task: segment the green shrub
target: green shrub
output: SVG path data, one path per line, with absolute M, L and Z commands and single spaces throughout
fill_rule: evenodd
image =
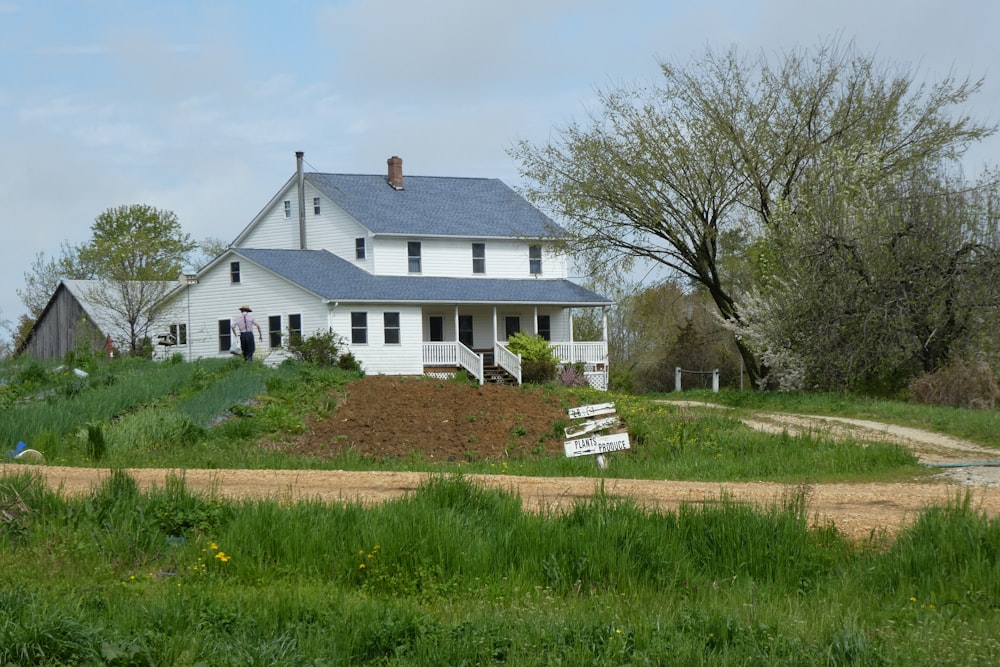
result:
M 544 383 L 550 381 L 555 377 L 557 364 L 550 342 L 539 336 L 532 336 L 519 332 L 509 337 L 508 342 L 508 348 L 512 353 L 521 355 L 521 361 L 522 383 Z
M 343 338 L 330 330 L 305 337 L 296 332 L 290 333 L 288 339 L 289 350 L 294 358 L 300 361 L 322 367 L 337 367 L 345 370 L 360 371 L 360 365 L 350 352 L 341 352 L 346 346 Z

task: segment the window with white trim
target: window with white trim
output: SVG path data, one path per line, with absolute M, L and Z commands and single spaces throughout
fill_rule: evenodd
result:
M 538 315 L 537 320 L 537 335 L 547 341 L 551 341 L 551 320 L 549 315 Z
M 351 312 L 351 340 L 352 344 L 361 345 L 367 344 L 367 312 Z
M 230 319 L 218 320 L 218 329 L 219 351 L 222 352 L 230 352 L 232 345 L 232 328 L 233 324 Z
M 276 348 L 281 346 L 282 338 L 281 319 L 281 315 L 273 315 L 268 317 L 268 328 L 269 348 Z
M 284 200 L 283 205 L 284 214 L 284 218 L 288 219 L 292 217 L 292 211 L 291 200 Z
M 230 263 L 230 278 L 232 284 L 237 284 L 241 282 L 240 261 L 235 261 Z
M 408 259 L 408 273 L 421 273 L 421 242 L 417 241 L 411 241 L 407 243 Z
M 355 240 L 355 247 L 356 259 L 361 260 L 366 259 L 366 241 L 365 237 L 357 237 Z
M 313 197 L 313 203 L 314 215 L 320 215 L 321 212 L 320 199 L 319 197 Z
M 386 312 L 383 314 L 384 326 L 384 340 L 385 344 L 400 344 L 400 316 L 399 312 Z
M 540 245 L 531 245 L 529 248 L 529 272 L 533 275 L 538 275 L 542 273 L 542 249 Z
M 474 274 L 484 274 L 486 271 L 486 258 L 485 243 L 472 243 L 472 266 Z
M 185 323 L 181 323 L 179 324 L 173 324 L 169 325 L 169 333 L 174 343 L 181 345 L 187 345 L 187 327 Z

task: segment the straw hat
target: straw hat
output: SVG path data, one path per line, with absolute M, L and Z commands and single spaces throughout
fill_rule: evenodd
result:
M 252 312 L 252 309 L 247 305 L 243 305 L 238 309 L 241 311 Z

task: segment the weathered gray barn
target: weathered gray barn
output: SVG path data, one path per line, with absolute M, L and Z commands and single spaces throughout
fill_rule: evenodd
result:
M 115 351 L 123 343 L 121 326 L 117 324 L 114 314 L 91 297 L 93 290 L 100 288 L 102 282 L 89 280 L 62 280 L 16 353 L 44 360 L 62 359 L 69 351 L 84 350 L 94 353 L 111 351 L 113 344 Z

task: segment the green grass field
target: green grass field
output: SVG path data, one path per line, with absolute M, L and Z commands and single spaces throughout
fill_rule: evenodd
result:
M 965 494 L 944 507 L 930 508 L 892 541 L 850 542 L 830 528 L 809 528 L 802 497 L 771 508 L 754 508 L 727 499 L 670 512 L 651 511 L 602 494 L 596 478 L 594 497 L 562 513 L 526 513 L 517 497 L 471 484 L 463 473 L 497 471 L 486 461 L 444 467 L 413 495 L 378 506 L 232 501 L 190 492 L 179 478 L 156 491 L 143 492 L 121 471 L 84 497 L 66 499 L 45 488 L 27 466 L 0 480 L 0 665 L 992 665 L 1000 662 L 1000 523 L 979 513 Z M 87 378 L 31 364 L 0 366 L 0 434 L 7 449 L 19 440 L 44 445 L 47 462 L 63 465 L 209 467 L 378 467 L 374 461 L 301 461 L 253 446 L 258 439 L 297 429 L 310 411 L 330 410 L 325 388 L 348 382 L 356 375 L 293 365 L 271 370 L 232 362 L 185 364 L 119 360 L 122 364 L 87 366 Z M 928 427 L 994 445 L 996 416 L 836 396 L 722 394 L 692 396 L 731 405 L 735 411 L 677 409 L 637 397 L 614 396 L 637 444 L 617 459 L 609 474 L 650 478 L 804 481 L 892 479 L 921 470 L 902 448 L 750 432 L 736 417 L 755 409 L 855 416 Z M 528 456 L 510 461 L 506 473 L 539 475 L 599 474 L 592 462 Z M 802 461 L 787 461 L 790 443 L 796 446 Z M 246 409 L 254 396 L 265 409 Z

